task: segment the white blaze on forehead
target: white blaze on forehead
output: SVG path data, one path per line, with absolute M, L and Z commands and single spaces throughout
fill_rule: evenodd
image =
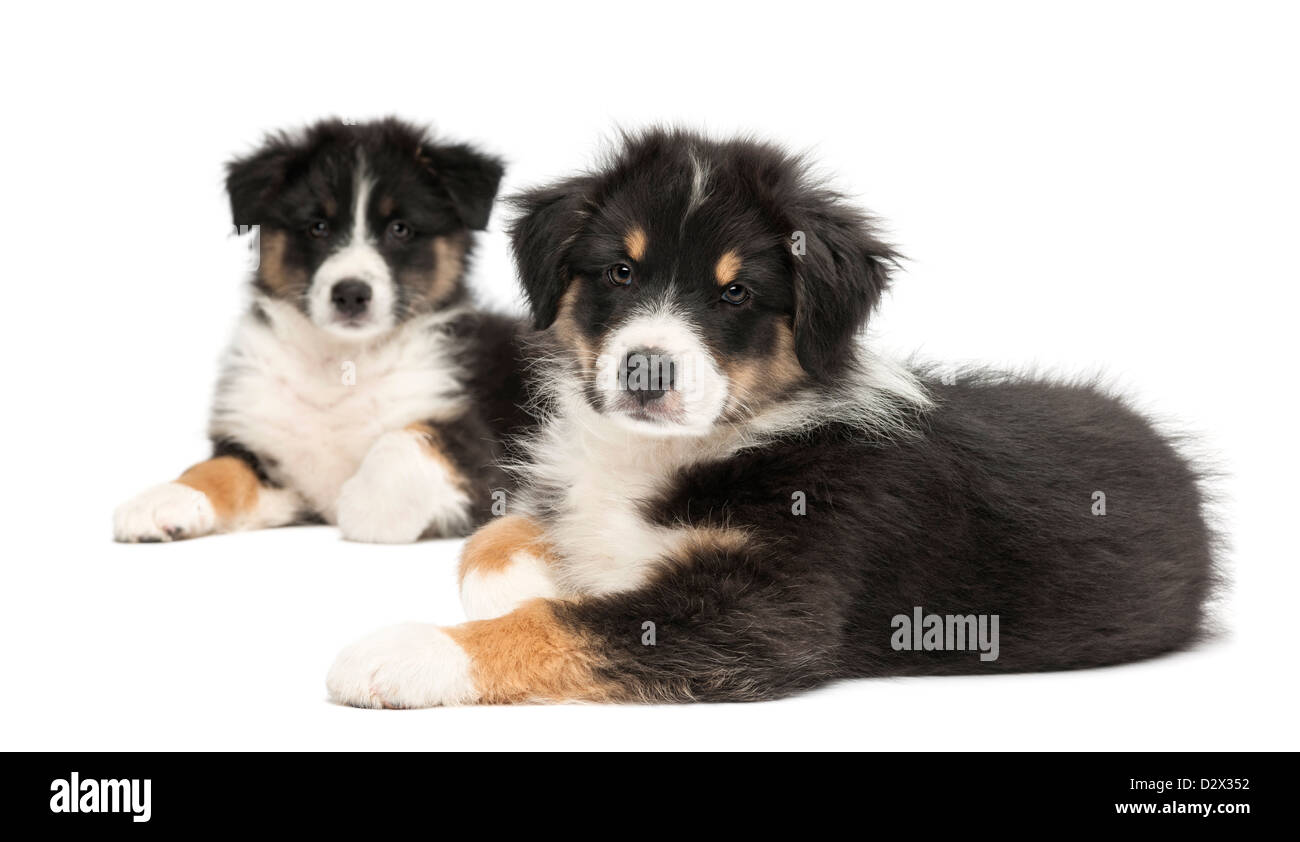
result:
M 369 229 L 367 212 L 375 182 L 367 172 L 364 161 L 359 158 L 354 178 L 355 186 L 352 205 L 353 225 L 348 235 L 339 242 L 335 250 L 315 272 L 309 294 L 309 310 L 312 320 L 320 326 L 333 329 L 338 335 L 359 339 L 369 338 L 392 327 L 395 321 L 393 310 L 396 296 L 390 267 L 378 250 L 375 238 Z M 331 299 L 333 285 L 346 280 L 360 281 L 371 285 L 372 296 L 365 324 L 358 326 L 345 326 L 340 324 Z
M 373 181 L 365 171 L 364 164 L 360 160 L 355 174 L 356 188 L 354 192 L 353 213 L 353 225 L 350 243 L 362 243 L 368 240 L 367 210 L 371 193 L 373 189 Z
M 683 225 L 687 217 L 702 205 L 709 195 L 709 179 L 710 173 L 708 163 L 700 158 L 694 150 L 688 154 L 692 169 L 692 181 L 690 198 L 683 219 Z
M 658 423 L 649 426 L 661 434 L 701 434 L 707 432 L 723 410 L 728 396 L 728 380 L 719 368 L 695 325 L 668 300 L 644 309 L 624 322 L 606 340 L 598 359 L 596 385 L 606 409 L 616 408 L 627 386 L 621 374 L 622 362 L 629 353 L 647 351 L 668 357 L 673 363 L 674 387 L 680 400 L 680 424 Z M 648 422 L 628 421 L 645 430 Z

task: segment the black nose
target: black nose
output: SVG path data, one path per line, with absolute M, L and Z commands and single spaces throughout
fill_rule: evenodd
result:
M 331 288 L 331 299 L 336 309 L 342 314 L 348 317 L 354 317 L 363 313 L 367 308 L 372 296 L 372 290 L 369 284 L 355 280 L 345 280 L 337 283 Z
M 676 368 L 671 357 L 659 349 L 649 348 L 634 348 L 627 353 L 622 361 L 620 373 L 620 384 L 631 393 L 638 402 L 644 405 L 660 399 L 676 387 Z

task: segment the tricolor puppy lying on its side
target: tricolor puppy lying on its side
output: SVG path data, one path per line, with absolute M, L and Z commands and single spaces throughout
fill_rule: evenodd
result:
M 210 420 L 213 457 L 127 502 L 114 513 L 114 536 L 121 542 L 163 541 L 302 522 L 337 523 L 346 538 L 370 542 L 410 542 L 424 535 L 463 535 L 488 517 L 492 491 L 507 484 L 497 464 L 503 439 L 523 422 L 516 323 L 471 309 L 464 279 L 475 231 L 485 228 L 503 169 L 498 161 L 464 145 L 435 142 L 421 130 L 391 119 L 360 125 L 325 120 L 298 134 L 274 134 L 257 152 L 229 164 L 227 186 L 236 225 L 260 225 L 260 263 L 253 280 L 253 300 L 226 354 Z
M 770 699 L 850 677 L 1068 669 L 1126 662 L 1175 650 L 1197 639 L 1212 572 L 1212 540 L 1193 468 L 1144 420 L 1119 401 L 1088 388 L 1005 377 L 945 386 L 867 353 L 854 339 L 886 287 L 894 253 L 878 239 L 866 217 L 808 177 L 801 163 L 775 147 L 746 140 L 715 142 L 686 132 L 652 131 L 632 138 L 604 168 L 524 195 L 513 233 L 514 250 L 537 327 L 544 329 L 540 359 L 550 403 L 524 472 L 525 512 L 493 521 L 468 540 L 462 560 L 462 597 L 472 622 L 454 627 L 404 624 L 345 648 L 326 679 L 332 698 L 357 707 L 397 707 L 546 700 L 658 701 Z M 895 618 L 923 607 L 947 616 L 997 617 L 1001 643 L 989 658 L 931 647 L 898 646 Z M 1096 489 L 1109 498 L 1105 517 L 1093 514 Z

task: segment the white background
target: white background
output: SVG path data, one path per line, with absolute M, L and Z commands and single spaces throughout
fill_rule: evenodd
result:
M 1281 3 L 813 3 L 532 5 L 224 2 L 203 13 L 182 4 L 7 10 L 3 66 L 3 447 L 0 606 L 0 747 L 7 749 L 734 748 L 1296 748 L 1296 366 L 1298 157 L 1296 16 Z M 674 120 L 720 133 L 746 129 L 814 153 L 837 183 L 885 219 L 910 261 L 874 325 L 877 342 L 900 354 L 1107 375 L 1152 412 L 1194 430 L 1228 475 L 1220 483 L 1234 588 L 1219 610 L 1225 630 L 1214 644 L 1144 664 L 1064 675 L 858 681 L 783 702 L 745 706 L 617 707 L 561 706 L 382 712 L 341 709 L 326 702 L 322 679 L 338 647 L 399 620 L 460 621 L 453 573 L 457 541 L 384 548 L 344 543 L 327 527 L 214 537 L 175 545 L 119 546 L 109 540 L 114 505 L 206 456 L 205 419 L 218 356 L 244 300 L 243 243 L 229 236 L 221 164 L 270 130 L 333 114 L 361 119 L 390 113 L 431 123 L 451 137 L 477 141 L 510 160 L 506 191 L 558 176 L 588 162 L 615 127 Z M 473 282 L 485 299 L 512 308 L 518 301 L 498 214 L 482 244 Z

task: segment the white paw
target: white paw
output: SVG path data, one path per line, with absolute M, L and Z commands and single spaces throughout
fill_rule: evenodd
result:
M 407 623 L 382 630 L 346 647 L 337 657 L 327 676 L 326 685 L 331 698 L 339 703 L 366 708 L 417 708 L 471 703 L 479 697 L 471 681 L 470 658 L 455 641 L 438 627 L 430 624 Z
M 337 523 L 346 539 L 374 543 L 408 543 L 416 541 L 428 530 L 462 530 L 469 525 L 468 498 L 442 466 L 427 456 L 416 436 L 404 431 L 383 434 L 370 449 L 356 474 L 343 485 L 337 505 Z
M 150 488 L 116 509 L 114 513 L 114 539 L 123 542 L 146 542 L 169 541 L 205 535 L 213 531 L 216 521 L 215 512 L 207 496 L 197 490 L 176 482 L 169 482 Z
M 461 582 L 460 593 L 462 606 L 469 620 L 490 619 L 508 614 L 524 602 L 536 598 L 553 598 L 559 594 L 546 563 L 528 550 L 516 550 L 510 557 L 506 566 L 502 570 L 487 571 L 472 569 Z

